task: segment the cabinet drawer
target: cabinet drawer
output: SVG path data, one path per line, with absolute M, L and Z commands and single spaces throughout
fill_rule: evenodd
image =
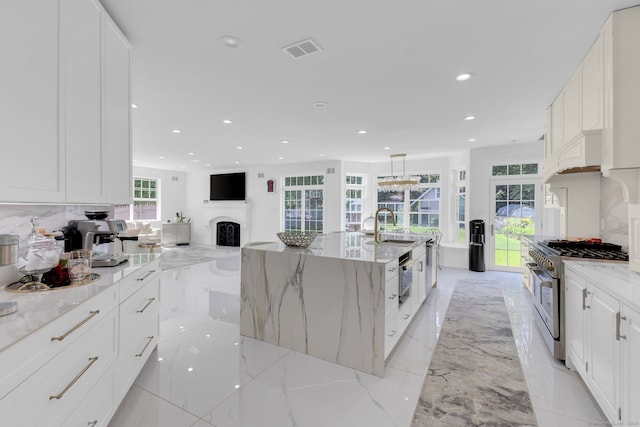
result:
M 395 277 L 397 277 L 398 273 L 399 265 L 397 260 L 385 264 L 385 281 L 388 281 L 387 282 Z
M 10 365 L 11 369 L 6 376 L 0 379 L 0 398 L 5 395 L 57 354 L 69 346 L 91 328 L 98 323 L 117 306 L 119 299 L 118 285 L 114 285 L 104 290 L 94 297 L 64 314 L 47 325 L 37 330 L 32 334 L 0 353 L 0 366 L 6 367 Z
M 388 312 L 393 305 L 398 306 L 398 286 L 399 286 L 397 278 L 386 282 L 385 287 L 385 313 Z
M 85 397 L 80 404 L 63 425 L 63 427 L 86 427 L 90 426 L 101 427 L 106 427 L 108 420 L 115 411 L 114 404 L 115 370 L 112 368 L 100 379 L 98 383 Z
M 159 326 L 159 278 L 156 278 L 131 297 L 120 306 L 120 341 L 119 358 L 117 367 L 116 390 L 117 397 L 124 395 L 153 350 L 158 342 Z
M 0 401 L 0 412 L 4 420 L 11 420 L 11 425 L 15 427 L 23 426 L 28 427 L 43 425 L 59 425 L 70 415 L 82 398 L 86 396 L 99 379 L 112 365 L 117 356 L 118 310 L 111 310 L 104 318 L 43 366 Z
M 386 359 L 397 342 L 401 334 L 398 330 L 397 324 L 398 320 L 398 312 L 397 299 L 396 304 L 388 311 L 386 312 L 385 319 L 385 341 L 384 354 Z
M 143 287 L 143 286 L 152 281 L 160 274 L 159 264 L 158 260 L 150 262 L 146 265 L 128 276 L 122 279 L 120 283 L 120 300 L 123 302 Z

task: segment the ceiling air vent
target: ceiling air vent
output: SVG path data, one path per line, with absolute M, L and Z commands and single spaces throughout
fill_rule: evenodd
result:
M 294 58 L 298 58 L 321 50 L 320 46 L 316 42 L 311 39 L 308 39 L 283 48 L 283 50 Z

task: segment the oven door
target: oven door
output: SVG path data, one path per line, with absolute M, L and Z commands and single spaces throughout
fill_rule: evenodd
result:
M 560 340 L 560 295 L 559 280 L 553 277 L 541 268 L 529 267 L 531 274 L 534 306 L 549 332 L 555 340 Z

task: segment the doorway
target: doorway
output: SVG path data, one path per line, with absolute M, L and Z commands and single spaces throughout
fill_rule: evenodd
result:
M 521 271 L 521 241 L 523 235 L 534 235 L 539 226 L 539 219 L 540 193 L 537 189 L 540 183 L 538 179 L 505 178 L 491 181 L 492 196 L 491 201 L 489 234 L 486 238 L 488 244 L 490 263 L 490 268 L 494 270 L 511 271 L 517 272 Z

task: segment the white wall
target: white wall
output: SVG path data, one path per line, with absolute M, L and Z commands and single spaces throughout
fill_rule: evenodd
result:
M 160 222 L 173 221 L 177 211 L 183 211 L 184 217 L 191 217 L 187 207 L 187 180 L 185 172 L 140 167 L 134 166 L 132 174 L 136 177 L 160 179 L 160 221 L 151 221 L 152 227 L 160 228 Z
M 470 165 L 468 175 L 467 202 L 469 207 L 468 220 L 481 219 L 488 223 L 490 217 L 491 201 L 491 190 L 490 186 L 492 165 L 542 162 L 544 147 L 542 141 L 532 143 L 516 143 L 509 145 L 472 149 L 470 153 Z M 544 230 L 535 230 L 544 234 Z
M 211 231 L 209 227 L 209 221 L 216 216 L 215 211 L 215 203 L 209 204 L 203 202 L 209 198 L 209 175 L 217 173 L 246 172 L 246 188 L 249 241 L 277 241 L 276 233 L 281 231 L 280 207 L 282 203 L 282 180 L 283 176 L 302 175 L 325 175 L 324 209 L 325 219 L 324 226 L 325 232 L 341 231 L 342 208 L 342 161 L 325 161 L 303 164 L 290 164 L 275 166 L 263 166 L 233 169 L 189 172 L 187 178 L 188 187 L 187 194 L 187 201 L 188 211 L 192 218 L 192 236 L 194 243 L 211 244 Z M 270 178 L 276 180 L 275 193 L 267 193 L 267 182 Z M 327 173 L 328 168 L 336 172 Z M 239 205 L 244 202 L 234 202 Z M 227 204 L 231 202 L 219 202 Z

